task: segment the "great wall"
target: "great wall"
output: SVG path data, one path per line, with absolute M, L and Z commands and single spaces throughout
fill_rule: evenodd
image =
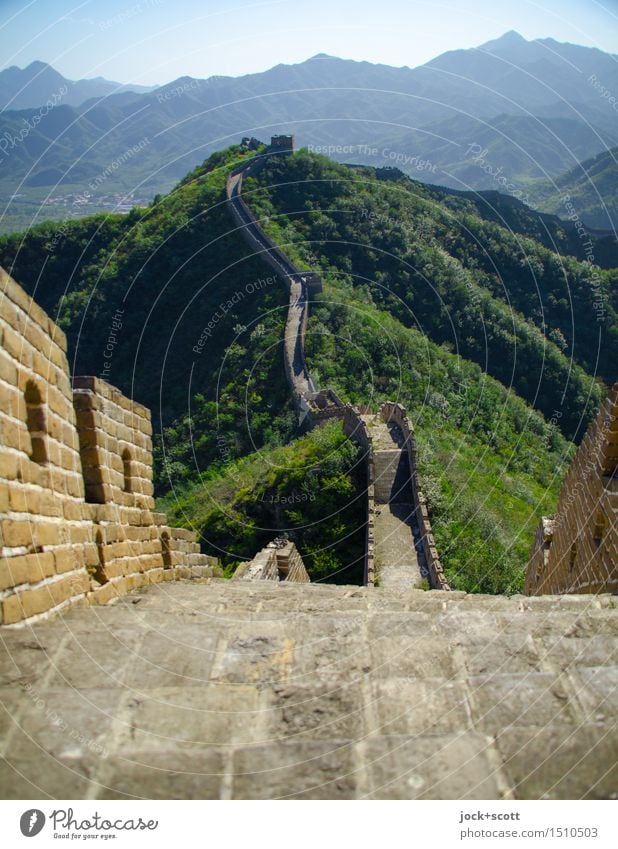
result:
M 293 153 L 294 141 L 292 136 L 274 136 L 265 151 L 234 168 L 226 183 L 228 206 L 239 231 L 251 249 L 279 275 L 289 291 L 289 305 L 285 331 L 284 356 L 285 371 L 301 421 L 309 426 L 315 426 L 328 419 L 337 418 L 342 421 L 345 433 L 359 445 L 364 453 L 367 484 L 367 527 L 365 547 L 365 583 L 372 584 L 377 580 L 386 585 L 420 586 L 426 583 L 434 589 L 449 589 L 434 542 L 429 516 L 416 469 L 416 448 L 413 429 L 402 406 L 387 401 L 376 416 L 363 416 L 359 409 L 343 402 L 332 389 L 317 389 L 308 368 L 305 357 L 305 340 L 311 296 L 323 290 L 319 274 L 298 268 L 265 233 L 242 196 L 243 178 L 257 173 L 271 155 Z M 244 147 L 256 150 L 261 145 L 256 139 L 243 139 Z
M 413 427 L 401 405 L 386 401 L 376 416 L 363 416 L 359 409 L 343 403 L 333 390 L 319 390 L 312 379 L 305 358 L 305 340 L 311 296 L 322 291 L 322 281 L 316 273 L 298 268 L 266 234 L 242 197 L 243 177 L 257 173 L 271 155 L 291 154 L 294 150 L 294 136 L 274 136 L 267 148 L 233 170 L 227 182 L 227 202 L 236 225 L 252 250 L 279 275 L 288 288 L 290 299 L 285 334 L 284 357 L 286 375 L 302 419 L 314 426 L 328 418 L 341 418 L 345 432 L 363 448 L 367 470 L 367 526 L 365 582 L 418 586 L 426 579 L 432 589 L 450 590 L 434 540 L 429 516 L 416 465 L 416 447 Z M 587 433 L 563 485 L 556 518 L 544 518 L 539 527 L 526 574 L 526 592 L 617 592 L 618 583 L 618 386 L 617 382 Z M 262 145 L 257 139 L 244 138 L 243 146 L 257 151 Z
M 343 403 L 334 392 L 315 388 L 303 357 L 310 295 L 321 285 L 316 276 L 296 269 L 264 235 L 243 199 L 241 172 L 228 182 L 229 207 L 251 246 L 280 274 L 290 289 L 290 305 L 285 345 L 286 370 L 301 416 L 312 427 L 334 416 L 363 450 L 367 466 L 366 587 L 311 584 L 298 550 L 286 540 L 275 540 L 226 581 L 189 531 L 173 528 L 154 510 L 150 412 L 97 377 L 70 377 L 64 334 L 8 274 L 1 272 L 0 431 L 1 562 L 0 567 L 0 791 L 4 798 L 177 798 L 181 799 L 298 798 L 476 799 L 615 798 L 618 792 L 618 696 L 617 537 L 618 383 L 613 389 L 578 450 L 562 488 L 556 515 L 542 522 L 527 571 L 526 597 L 468 595 L 448 588 L 436 549 L 417 471 L 414 429 L 401 405 L 387 401 L 375 415 Z

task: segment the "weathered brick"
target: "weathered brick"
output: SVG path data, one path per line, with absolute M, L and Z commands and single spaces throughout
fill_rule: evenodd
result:
M 10 358 L 0 349 L 0 379 L 12 385 L 16 385 L 18 382 L 18 370 L 14 361 Z
M 4 624 L 11 624 L 44 612 L 81 593 L 87 592 L 90 588 L 89 576 L 85 572 L 77 575 L 70 575 L 66 578 L 29 590 L 24 590 L 1 601 Z
M 17 454 L 6 451 L 0 450 L 0 478 L 11 481 L 15 480 L 18 476 L 19 464 L 19 459 Z
M 50 552 L 44 552 L 17 556 L 10 558 L 4 558 L 0 563 L 0 590 L 27 583 L 36 583 L 53 574 L 55 570 L 54 555 Z

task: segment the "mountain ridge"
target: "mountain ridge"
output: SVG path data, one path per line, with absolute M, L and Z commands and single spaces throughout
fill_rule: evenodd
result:
M 77 107 L 90 99 L 104 97 L 111 94 L 132 92 L 136 94 L 147 93 L 157 87 L 132 84 L 124 84 L 108 80 L 101 76 L 76 80 L 66 78 L 49 64 L 36 59 L 23 69 L 13 65 L 0 71 L 0 110 L 18 110 L 35 109 L 41 106 L 64 86 L 67 90 L 63 95 L 63 103 Z
M 7 146 L 0 188 L 11 200 L 0 223 L 5 231 L 42 220 L 42 216 L 63 217 L 72 204 L 63 199 L 83 193 L 87 181 L 69 171 L 77 161 L 84 174 L 98 175 L 142 139 L 149 140 L 138 156 L 126 159 L 105 182 L 106 193 L 120 199 L 132 191 L 140 203 L 168 190 L 208 154 L 244 134 L 294 132 L 299 146 L 341 146 L 372 152 L 344 159 L 370 165 L 392 153 L 401 158 L 404 170 L 429 182 L 471 189 L 495 189 L 486 168 L 499 169 L 519 192 L 531 181 L 558 177 L 580 162 L 618 144 L 615 113 L 587 80 L 586 74 L 592 67 L 610 89 L 618 91 L 618 67 L 613 56 L 585 47 L 560 45 L 552 51 L 560 56 L 542 71 L 548 78 L 535 80 L 526 70 L 544 47 L 529 41 L 518 42 L 524 54 L 516 67 L 503 59 L 510 42 L 497 39 L 489 51 L 478 48 L 451 52 L 415 68 L 399 68 L 318 54 L 301 63 L 276 66 L 264 72 L 236 77 L 180 78 L 145 94 L 122 92 L 75 107 L 62 103 L 20 137 L 25 124 L 34 123 L 36 113 L 6 111 L 0 115 L 0 137 L 18 140 Z M 93 192 L 84 210 L 113 209 L 114 201 Z M 426 160 L 434 171 L 425 175 L 406 162 L 406 157 Z M 468 151 L 488 149 L 490 161 L 479 164 Z M 454 66 L 455 74 L 440 67 L 441 61 Z M 435 133 L 445 140 L 436 145 Z

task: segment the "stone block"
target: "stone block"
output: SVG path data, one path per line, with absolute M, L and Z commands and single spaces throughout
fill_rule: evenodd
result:
M 234 753 L 233 799 L 352 799 L 356 797 L 357 777 L 352 757 L 352 749 L 348 741 L 335 739 L 326 741 L 303 740 L 280 743 L 275 747 L 271 745 L 254 746 L 238 750 Z
M 13 386 L 18 384 L 18 370 L 15 362 L 0 349 L 0 379 Z
M 0 531 L 4 546 L 9 547 L 27 547 L 32 545 L 33 527 L 30 521 L 19 521 L 12 519 L 3 519 L 0 523 Z
M 225 764 L 223 753 L 217 749 L 194 751 L 173 748 L 149 753 L 146 764 L 143 757 L 135 756 L 129 761 L 124 757 L 110 757 L 106 764 L 105 785 L 98 794 L 99 799 L 147 799 L 213 800 L 221 798 Z
M 44 553 L 20 555 L 15 557 L 3 558 L 0 564 L 0 591 L 23 584 L 36 583 L 53 574 L 54 570 L 54 555 L 50 552 Z
M 406 799 L 499 799 L 503 797 L 503 786 L 495 766 L 496 758 L 492 755 L 493 743 L 491 738 L 469 731 L 458 734 L 435 735 L 430 737 L 401 736 L 372 737 L 357 745 L 368 768 L 372 798 L 401 800 Z
M 19 466 L 19 458 L 17 453 L 9 452 L 5 450 L 0 450 L 0 478 L 6 480 L 13 481 L 17 478 Z
M 358 683 L 353 684 L 300 686 L 291 684 L 275 685 L 267 690 L 264 717 L 269 722 L 269 738 L 274 746 L 285 739 L 329 739 L 345 737 L 352 739 L 360 739 L 372 730 L 368 728 L 365 719 L 365 707 L 361 687 Z
M 462 683 L 428 677 L 417 681 L 394 678 L 374 683 L 371 688 L 371 698 L 370 709 L 375 717 L 376 733 L 382 736 L 415 734 L 421 736 L 459 732 L 470 727 L 469 710 L 465 689 Z
M 6 507 L 2 512 L 8 512 L 10 510 L 14 512 L 30 512 L 35 514 L 40 512 L 40 507 L 41 495 L 39 490 L 27 488 L 15 483 L 11 487 L 7 487 L 7 494 L 10 493 L 10 497 L 9 502 Z
M 89 578 L 85 572 L 81 574 L 70 575 L 61 580 L 52 582 L 36 588 L 23 590 L 7 597 L 0 602 L 2 606 L 3 624 L 12 624 L 42 613 L 59 605 L 70 598 L 86 592 L 89 588 Z
M 44 799 L 87 798 L 93 786 L 94 777 L 100 764 L 100 759 L 93 756 L 83 759 L 73 757 L 59 759 L 47 754 L 34 744 L 31 743 L 29 757 L 25 759 L 23 751 L 19 753 L 19 757 L 0 757 L 0 788 L 3 799 L 36 800 Z
M 497 735 L 497 746 L 504 760 L 504 769 L 518 799 L 614 799 L 618 785 L 618 744 L 615 733 L 615 724 L 605 725 L 585 725 L 508 729 Z
M 485 733 L 494 733 L 506 728 L 517 727 L 574 724 L 577 718 L 563 683 L 556 675 L 530 672 L 522 675 L 508 674 L 491 675 L 469 678 L 474 726 Z

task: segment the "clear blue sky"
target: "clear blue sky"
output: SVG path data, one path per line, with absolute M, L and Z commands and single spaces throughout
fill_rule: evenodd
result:
M 264 70 L 278 63 L 296 63 L 320 52 L 347 58 L 414 67 L 449 49 L 476 46 L 513 28 L 527 38 L 548 37 L 596 47 L 618 54 L 618 0 L 436 0 L 265 0 L 0 0 L 0 67 L 25 66 L 35 59 L 46 61 L 70 79 L 101 75 L 122 82 L 150 84 L 167 82 L 185 74 L 196 77 L 241 74 Z

